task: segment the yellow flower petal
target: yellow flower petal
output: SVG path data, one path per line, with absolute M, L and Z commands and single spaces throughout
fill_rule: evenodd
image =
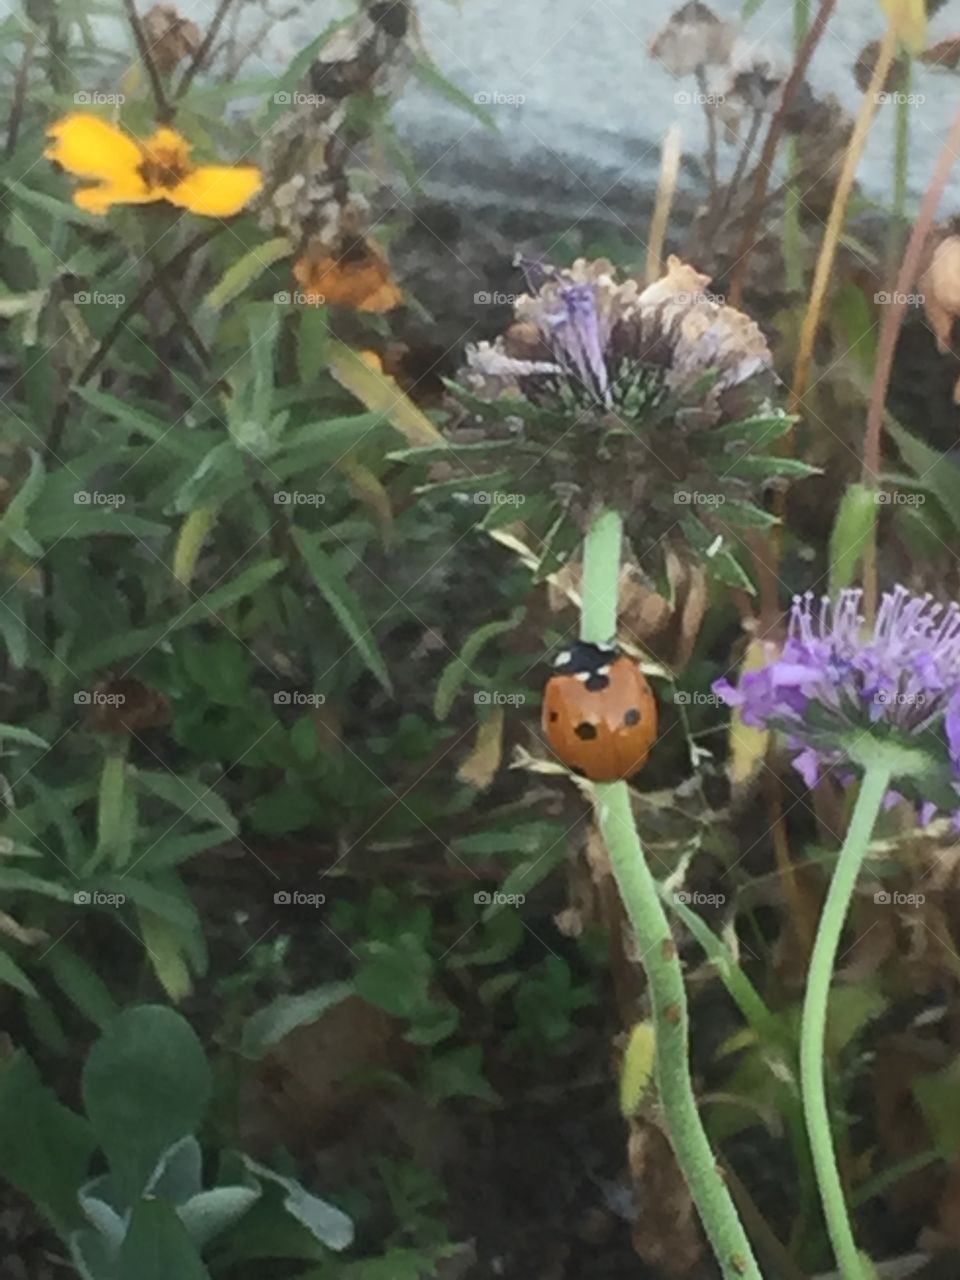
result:
M 164 198 L 164 192 L 159 189 L 149 190 L 140 178 L 132 178 L 96 186 L 79 188 L 74 192 L 73 200 L 78 207 L 92 214 L 103 216 L 113 204 L 142 204 L 160 201 Z
M 47 132 L 55 140 L 45 153 L 46 157 L 56 162 L 75 175 L 88 178 L 97 178 L 109 183 L 129 180 L 135 176 L 143 158 L 139 147 L 133 139 L 103 119 L 91 114 L 74 113 L 55 123 Z
M 225 217 L 238 213 L 261 188 L 263 179 L 258 168 L 250 166 L 231 167 L 225 166 L 207 166 L 196 169 L 175 186 L 163 194 L 172 203 L 202 216 Z

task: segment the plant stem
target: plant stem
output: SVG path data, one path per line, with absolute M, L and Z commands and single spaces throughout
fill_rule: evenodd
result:
M 688 1011 L 679 954 L 659 897 L 657 884 L 646 862 L 635 825 L 627 783 L 622 781 L 594 784 L 598 819 L 619 891 L 635 933 L 650 992 L 656 1036 L 656 1076 L 668 1137 L 725 1280 L 763 1280 L 748 1240 L 701 1123 L 690 1077 Z M 595 518 L 585 540 L 583 562 L 581 636 L 585 641 L 602 642 L 615 637 L 623 522 L 618 512 L 607 508 Z
M 822 1204 L 839 1271 L 844 1280 L 865 1280 L 866 1275 L 855 1242 L 835 1156 L 826 1094 L 824 1053 L 828 1002 L 831 980 L 841 934 L 859 872 L 869 845 L 870 838 L 890 782 L 890 771 L 886 764 L 867 766 L 846 836 L 829 889 L 810 962 L 803 1010 L 800 1054 L 802 1093 L 806 1123 Z

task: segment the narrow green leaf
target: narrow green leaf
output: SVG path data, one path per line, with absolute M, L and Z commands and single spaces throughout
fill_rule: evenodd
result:
M 254 247 L 232 264 L 204 299 L 204 305 L 218 312 L 239 296 L 276 262 L 290 255 L 293 251 L 293 244 L 285 237 L 277 237 Z
M 855 579 L 866 547 L 876 528 L 878 510 L 877 491 L 859 483 L 848 485 L 836 513 L 829 546 L 829 562 L 830 566 L 829 593 L 834 594 L 850 586 Z
M 372 627 L 367 623 L 360 600 L 349 586 L 333 560 L 319 547 L 317 536 L 302 529 L 294 529 L 294 540 L 318 587 L 336 617 L 370 670 L 389 694 L 393 689 L 386 666 L 372 633 Z

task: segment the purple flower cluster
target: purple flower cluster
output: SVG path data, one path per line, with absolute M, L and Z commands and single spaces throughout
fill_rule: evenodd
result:
M 835 601 L 825 597 L 817 603 L 811 593 L 794 599 L 786 643 L 779 658 L 762 669 L 744 674 L 736 687 L 721 679 L 713 688 L 729 705 L 739 708 L 746 725 L 783 731 L 796 755 L 793 763 L 809 786 L 813 786 L 826 768 L 850 763 L 850 744 L 861 734 L 934 750 L 939 758 L 949 755 L 951 782 L 960 809 L 960 677 L 960 605 L 943 606 L 928 595 L 919 597 L 900 586 L 884 594 L 873 628 L 866 628 L 860 590 L 843 590 Z M 924 821 L 940 806 L 921 802 Z

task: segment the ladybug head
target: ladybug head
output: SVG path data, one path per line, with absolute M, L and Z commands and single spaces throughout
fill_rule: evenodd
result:
M 574 645 L 558 654 L 553 663 L 554 672 L 559 675 L 572 676 L 583 681 L 587 689 L 592 691 L 602 689 L 609 683 L 609 668 L 618 655 L 617 647 L 613 644 L 595 644 L 579 640 Z

